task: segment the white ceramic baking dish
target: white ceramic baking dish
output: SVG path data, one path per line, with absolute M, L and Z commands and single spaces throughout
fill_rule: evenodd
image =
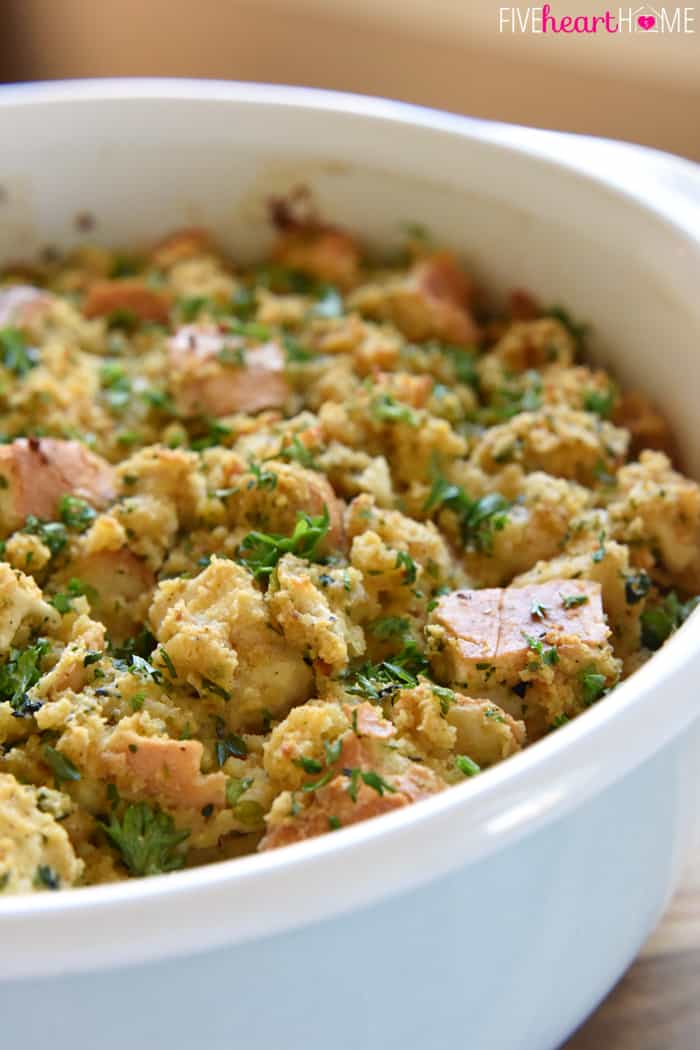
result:
M 632 959 L 666 904 L 692 833 L 698 779 L 700 624 L 695 616 L 649 664 L 584 716 L 515 758 L 465 784 L 410 809 L 281 851 L 138 882 L 0 901 L 0 1038 L 3 1046 L 81 1050 L 140 1048 L 285 1050 L 330 1044 L 337 1050 L 454 1050 L 537 1050 L 555 1047 L 597 1003 Z M 700 385 L 700 179 L 693 165 L 650 151 L 478 122 L 383 101 L 296 89 L 188 81 L 96 81 L 0 89 L 0 258 L 10 259 L 89 238 L 126 245 L 193 221 L 212 227 L 236 256 L 260 255 L 268 239 L 265 198 L 301 182 L 311 186 L 324 214 L 384 246 L 399 243 L 404 222 L 419 222 L 464 253 L 484 281 L 501 290 L 517 283 L 595 323 L 595 352 L 626 381 L 653 393 L 672 419 L 691 471 L 700 475 L 697 399 Z

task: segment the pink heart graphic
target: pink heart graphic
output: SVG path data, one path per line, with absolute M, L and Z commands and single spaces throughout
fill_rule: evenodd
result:
M 656 22 L 655 16 L 651 15 L 643 15 L 638 17 L 638 25 L 644 30 L 648 30 L 652 29 Z

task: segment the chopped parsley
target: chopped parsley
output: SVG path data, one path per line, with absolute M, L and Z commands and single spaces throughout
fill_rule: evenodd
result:
M 222 365 L 238 368 L 246 366 L 245 347 L 229 344 L 223 346 L 221 350 L 217 353 L 217 359 Z
M 646 648 L 653 651 L 661 647 L 674 631 L 680 627 L 700 602 L 700 596 L 693 597 L 683 604 L 674 592 L 670 592 L 664 599 L 662 604 L 644 610 L 641 616 L 641 635 L 642 645 Z
M 167 650 L 162 644 L 158 649 L 158 654 L 171 678 L 177 679 L 177 671 Z
M 605 531 L 600 531 L 598 539 L 598 546 L 592 554 L 592 560 L 594 563 L 598 563 L 602 562 L 606 555 L 606 550 L 605 543 L 606 535 Z
M 105 392 L 104 397 L 111 409 L 118 412 L 123 410 L 131 399 L 132 389 L 131 381 L 120 364 L 111 362 L 104 365 L 100 371 L 101 386 Z
M 309 757 L 302 756 L 293 760 L 293 764 L 300 768 L 309 775 L 319 774 L 323 769 L 323 764 L 317 760 Z
M 460 383 L 478 390 L 478 373 L 476 367 L 477 351 L 471 348 L 447 345 L 433 340 L 426 344 L 427 349 L 440 352 L 449 362 L 453 369 L 456 380 Z
M 396 656 L 375 664 L 369 662 L 365 663 L 355 670 L 345 673 L 347 692 L 365 697 L 375 702 L 388 698 L 401 688 L 414 688 L 418 683 L 418 676 L 428 668 L 428 662 L 414 641 L 408 641 Z
M 207 422 L 207 433 L 200 437 L 196 438 L 192 441 L 190 446 L 193 451 L 200 451 L 221 444 L 222 440 L 229 436 L 232 432 L 230 427 L 216 419 L 209 419 Z
M 59 592 L 53 595 L 49 600 L 50 604 L 62 615 L 70 612 L 73 608 L 73 601 L 76 597 L 85 596 L 90 600 L 94 600 L 97 596 L 97 592 L 93 587 L 77 578 L 71 578 L 68 584 L 65 592 Z
M 501 387 L 496 393 L 490 405 L 478 414 L 479 420 L 487 423 L 508 420 L 523 412 L 537 412 L 542 406 L 542 378 L 536 371 L 530 370 L 524 374 L 523 379 L 527 385 L 523 389 L 522 385 Z
M 418 421 L 416 414 L 409 406 L 399 401 L 389 393 L 381 393 L 372 399 L 371 411 L 374 418 L 382 422 L 397 423 L 406 423 L 412 426 L 416 426 Z
M 201 683 L 204 689 L 218 696 L 226 702 L 229 702 L 231 698 L 231 694 L 223 687 L 209 678 L 203 676 L 201 679 Z
M 629 575 L 625 577 L 625 596 L 628 604 L 635 604 L 639 602 L 649 593 L 651 586 L 651 580 L 646 571 L 642 570 L 638 573 Z
M 488 554 L 492 553 L 494 533 L 503 530 L 508 520 L 508 514 L 511 504 L 498 492 L 489 493 L 473 501 L 460 485 L 448 481 L 439 472 L 435 472 L 430 492 L 422 508 L 428 513 L 444 507 L 454 512 L 458 520 L 462 540 L 467 548 Z
M 337 289 L 331 285 L 321 285 L 317 291 L 317 299 L 311 310 L 312 316 L 323 318 L 336 318 L 342 316 L 344 311 L 344 306 L 342 297 Z
M 192 296 L 178 299 L 177 306 L 180 316 L 184 322 L 190 323 L 197 319 L 200 314 L 206 309 L 210 309 L 214 305 L 208 297 L 202 296 Z
M 40 354 L 36 348 L 28 346 L 22 334 L 18 329 L 11 327 L 0 328 L 0 361 L 7 370 L 18 376 L 23 376 L 38 364 L 40 360 Z
M 545 649 L 543 641 L 532 636 L 522 631 L 529 648 L 539 656 L 544 664 L 549 666 L 553 666 L 559 662 L 559 655 L 555 646 Z
M 455 692 L 451 689 L 433 684 L 432 687 L 432 693 L 439 699 L 440 703 L 441 714 L 445 717 L 448 713 L 450 708 L 457 698 Z
M 357 767 L 353 768 L 343 769 L 344 776 L 349 777 L 349 783 L 346 791 L 354 803 L 357 799 L 360 781 L 377 792 L 382 797 L 386 792 L 395 793 L 397 789 L 390 784 L 374 771 L 364 771 Z
M 297 462 L 300 465 L 308 469 L 317 469 L 317 465 L 314 457 L 312 453 L 302 442 L 296 433 L 290 443 L 282 448 L 278 454 L 279 459 Z
M 68 781 L 77 781 L 81 779 L 81 775 L 79 771 L 68 757 L 48 744 L 45 744 L 42 748 L 42 754 L 44 759 L 51 769 L 54 775 L 56 788 L 59 789 L 62 783 Z
M 459 755 L 455 757 L 455 767 L 466 777 L 471 777 L 481 772 L 481 767 L 469 757 L 464 755 Z
M 256 309 L 256 301 L 254 292 L 248 287 L 241 285 L 233 293 L 231 301 L 231 309 L 235 316 L 241 320 L 246 321 L 250 320 Z
M 242 796 L 253 784 L 253 777 L 246 777 L 244 778 L 231 778 L 227 781 L 226 790 L 226 800 L 228 805 L 235 809 Z
M 582 605 L 588 603 L 589 599 L 587 595 L 583 594 L 573 594 L 562 596 L 562 603 L 564 608 L 568 610 Z
M 609 419 L 613 410 L 617 396 L 615 388 L 611 386 L 607 391 L 588 390 L 584 392 L 583 399 L 583 406 L 586 411 L 593 413 L 604 419 Z
M 272 334 L 270 327 L 254 321 L 243 321 L 229 318 L 225 323 L 229 331 L 233 334 L 238 335 L 250 340 L 255 341 L 262 342 L 270 339 Z
M 250 461 L 249 468 L 255 479 L 255 487 L 264 490 L 273 491 L 276 487 L 278 478 L 275 472 L 267 470 L 263 465 Z
M 385 640 L 394 637 L 402 637 L 410 630 L 410 623 L 408 619 L 404 617 L 392 616 L 386 616 L 374 620 L 368 627 L 369 632 L 375 637 L 381 640 Z
M 150 663 L 150 661 L 137 653 L 131 653 L 125 661 L 118 658 L 113 660 L 114 664 L 118 669 L 127 671 L 133 675 L 145 679 L 149 678 L 157 684 L 161 684 L 163 680 L 163 676 L 161 671 Z
M 551 317 L 559 321 L 569 332 L 574 340 L 577 352 L 580 352 L 585 349 L 586 340 L 589 330 L 588 324 L 575 321 L 567 310 L 558 305 L 555 305 L 544 311 L 543 316 Z
M 21 531 L 26 534 L 35 535 L 49 550 L 52 556 L 61 552 L 67 544 L 68 538 L 65 525 L 61 522 L 45 522 L 33 515 L 28 514 L 25 525 Z
M 534 600 L 531 605 L 530 614 L 532 618 L 541 620 L 544 619 L 547 613 L 547 607 L 538 601 Z
M 296 525 L 291 536 L 287 537 L 279 535 L 253 531 L 244 538 L 239 549 L 239 560 L 248 567 L 256 579 L 266 579 L 270 577 L 281 557 L 287 552 L 310 561 L 316 560 L 319 547 L 329 531 L 330 521 L 328 507 L 324 505 L 323 515 L 311 516 L 304 512 L 298 512 Z
M 234 733 L 226 733 L 225 724 L 222 719 L 216 718 L 215 722 L 217 739 L 215 746 L 215 751 L 218 765 L 222 767 L 229 757 L 241 759 L 246 758 L 248 754 L 248 748 L 244 739 L 240 736 Z
M 21 649 L 11 649 L 9 657 L 0 668 L 0 700 L 9 703 L 15 717 L 21 718 L 30 716 L 41 707 L 41 702 L 29 699 L 28 692 L 41 678 L 41 660 L 49 652 L 49 642 L 45 639 L 38 639 L 34 644 Z
M 286 356 L 287 362 L 291 364 L 301 364 L 306 363 L 314 359 L 316 355 L 313 350 L 304 345 L 294 336 L 288 334 L 283 337 L 282 341 Z
M 589 706 L 602 697 L 607 690 L 606 683 L 607 681 L 605 675 L 599 673 L 592 669 L 582 671 L 580 678 L 583 691 L 583 700 L 584 706 Z
M 102 821 L 102 827 L 111 844 L 119 851 L 122 860 L 132 875 L 145 876 L 171 871 L 183 866 L 185 853 L 178 848 L 190 835 L 190 831 L 176 829 L 172 817 L 144 802 L 126 806 L 121 822 L 113 812 L 108 823 Z
M 139 396 L 145 403 L 158 411 L 175 414 L 175 408 L 174 403 L 170 395 L 165 391 L 150 387 L 139 391 Z
M 47 865 L 39 865 L 36 870 L 34 881 L 35 886 L 44 888 L 52 891 L 59 890 L 61 884 L 59 876 L 51 866 Z
M 417 566 L 410 554 L 406 551 L 398 551 L 396 558 L 396 568 L 403 568 L 403 582 L 406 584 L 411 584 L 415 582 L 417 577 Z
M 328 784 L 334 775 L 334 769 L 327 769 L 325 773 L 316 781 L 307 783 L 302 786 L 302 791 L 306 793 L 314 792 L 319 789 Z
M 86 500 L 76 496 L 66 494 L 61 499 L 59 505 L 59 516 L 63 524 L 80 532 L 84 532 L 97 516 L 97 512 L 92 508 Z
M 139 274 L 141 267 L 139 260 L 123 255 L 115 255 L 109 275 L 111 278 L 119 278 L 135 276 Z

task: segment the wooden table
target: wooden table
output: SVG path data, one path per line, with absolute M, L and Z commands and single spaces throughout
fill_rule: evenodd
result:
M 645 946 L 638 959 L 601 1006 L 560 1050 L 700 1050 L 700 856 L 690 865 L 685 879 L 662 922 Z

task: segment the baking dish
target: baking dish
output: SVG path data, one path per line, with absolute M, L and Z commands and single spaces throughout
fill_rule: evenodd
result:
M 700 660 L 700 625 L 694 616 L 649 664 L 584 717 L 473 782 L 402 812 L 289 849 L 139 882 L 0 901 L 0 1007 L 9 1044 L 39 1045 L 52 1015 L 62 1019 L 53 1043 L 79 1048 L 157 1045 L 227 1047 L 240 1037 L 255 1050 L 332 1040 L 335 1046 L 446 1048 L 462 1037 L 481 1050 L 554 1047 L 599 1000 L 635 954 L 668 900 L 693 833 L 699 727 L 694 682 Z M 419 222 L 464 254 L 485 284 L 504 290 L 516 276 L 545 301 L 562 301 L 595 324 L 594 352 L 622 378 L 653 393 L 673 421 L 689 472 L 700 475 L 700 444 L 694 434 L 700 326 L 700 180 L 693 165 L 647 151 L 478 122 L 381 101 L 295 89 L 184 81 L 96 81 L 5 88 L 0 95 L 0 258 L 13 259 L 90 238 L 117 245 L 145 241 L 179 225 L 194 223 L 214 228 L 232 254 L 243 259 L 261 255 L 269 240 L 265 200 L 300 183 L 310 186 L 322 211 L 382 248 L 399 244 L 405 222 Z

